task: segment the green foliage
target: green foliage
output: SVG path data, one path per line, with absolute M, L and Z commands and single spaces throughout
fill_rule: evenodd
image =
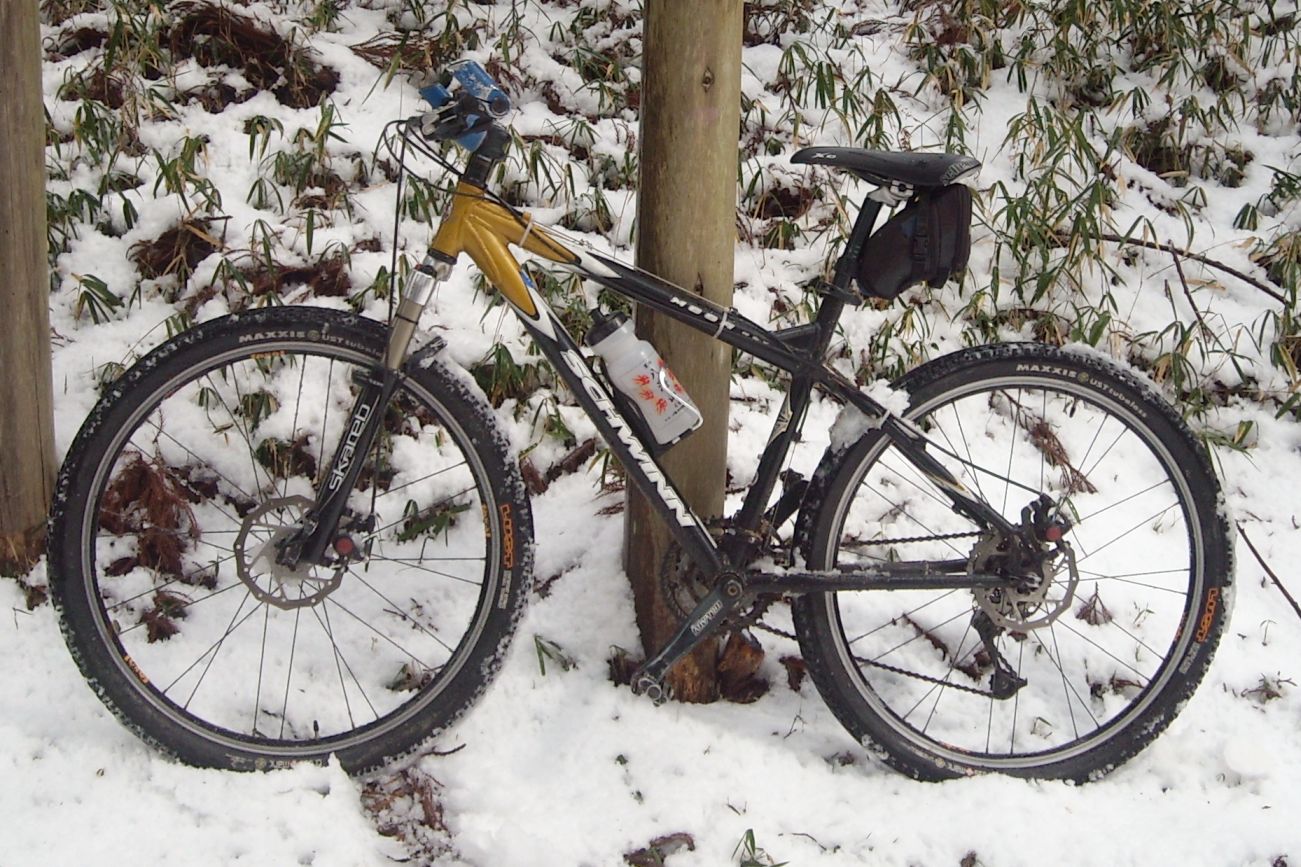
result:
M 999 338 L 1009 327 L 1032 330 L 1033 336 L 1117 349 L 1179 395 L 1191 415 L 1222 406 L 1232 393 L 1253 394 L 1253 353 L 1273 364 L 1290 385 L 1281 399 L 1290 405 L 1298 382 L 1292 357 L 1291 307 L 1268 315 L 1251 327 L 1208 315 L 1202 298 L 1219 288 L 1210 275 L 1166 281 L 1167 294 L 1188 302 L 1172 306 L 1169 326 L 1135 333 L 1112 288 L 1175 264 L 1100 238 L 1106 236 L 1195 247 L 1202 215 L 1253 170 L 1252 135 L 1291 134 L 1301 119 L 1301 90 L 1294 66 L 1280 67 L 1283 58 L 1297 58 L 1296 18 L 1261 0 L 1224 0 L 1192 5 L 1165 0 L 1123 0 L 1103 4 L 1066 0 L 1029 4 L 975 0 L 953 3 L 917 0 L 905 35 L 908 51 L 923 72 L 922 88 L 947 103 L 946 139 L 950 147 L 963 142 L 950 131 L 967 127 L 996 87 L 1006 97 L 1008 85 L 1024 95 L 1025 109 L 1011 118 L 1001 151 L 1015 169 L 1012 181 L 998 180 L 983 198 L 985 226 L 994 239 L 994 267 L 965 309 L 973 341 Z M 1284 217 L 1297 197 L 1297 180 L 1288 170 L 1275 167 L 1270 193 L 1237 209 L 1235 227 L 1253 232 L 1273 221 L 1273 233 L 1256 241 L 1252 255 L 1293 298 L 1296 275 L 1295 231 Z M 1153 222 L 1134 218 L 1134 208 L 1154 205 L 1183 224 L 1182 236 L 1163 236 Z M 1217 385 L 1222 372 L 1232 388 Z
M 508 399 L 523 403 L 542 385 L 544 373 L 540 364 L 536 362 L 519 363 L 505 344 L 496 343 L 482 361 L 471 367 L 470 371 L 493 405 L 499 406 Z
M 79 288 L 75 310 L 75 314 L 79 319 L 83 313 L 88 314 L 93 322 L 97 324 L 112 319 L 114 312 L 123 307 L 124 303 L 123 299 L 111 290 L 103 280 L 94 275 L 77 275 L 76 280 Z
M 757 845 L 753 829 L 747 829 L 733 851 L 732 857 L 737 859 L 737 867 L 785 867 L 789 862 L 776 862 L 770 855 Z
M 472 509 L 469 503 L 448 502 L 432 509 L 421 510 L 414 501 L 409 501 L 404 510 L 404 521 L 397 535 L 398 540 L 404 542 L 423 537 L 433 540 L 445 539 L 463 514 Z
M 796 285 L 772 289 L 771 317 L 783 325 L 804 321 L 813 305 L 818 276 L 827 277 L 863 190 L 835 174 L 788 165 L 797 147 L 822 142 L 877 148 L 970 150 L 1006 165 L 978 195 L 977 264 L 958 291 L 914 292 L 892 305 L 878 305 L 841 358 L 859 379 L 893 376 L 953 344 L 1026 337 L 1085 343 L 1128 358 L 1184 398 L 1189 412 L 1205 413 L 1240 397 L 1269 401 L 1280 414 L 1297 414 L 1301 330 L 1294 311 L 1301 256 L 1296 229 L 1301 177 L 1289 160 L 1263 155 L 1260 141 L 1293 134 L 1301 120 L 1301 52 L 1296 17 L 1263 0 L 1002 3 L 995 0 L 904 0 L 903 26 L 812 0 L 755 0 L 744 5 L 743 42 L 776 75 L 744 79 L 738 142 L 738 237 L 759 256 L 797 261 L 810 246 L 824 261 L 807 266 Z M 140 226 L 141 206 L 152 197 L 176 200 L 185 248 L 135 286 L 107 287 L 92 277 L 63 277 L 70 307 L 93 321 L 120 316 L 153 285 L 188 318 L 209 298 L 224 297 L 232 308 L 335 293 L 358 311 L 388 296 L 388 268 L 346 278 L 351 252 L 326 245 L 327 229 L 356 216 L 356 195 L 370 184 L 396 180 L 391 160 L 364 153 L 372 133 L 347 127 L 331 95 L 335 82 L 310 49 L 326 33 L 345 29 L 353 0 L 278 0 L 270 5 L 290 26 L 270 27 L 259 6 L 150 0 L 43 0 L 47 57 L 66 70 L 47 110 L 48 234 L 51 265 L 92 232 L 116 238 Z M 510 202 L 626 251 L 638 170 L 635 120 L 642 99 L 640 10 L 635 2 L 484 4 L 458 0 L 385 0 L 388 28 L 350 49 L 375 67 L 375 88 L 389 87 L 399 72 L 436 69 L 472 50 L 489 54 L 489 69 L 520 101 L 539 100 L 559 119 L 514 138 L 496 186 Z M 1269 178 L 1268 193 L 1234 196 L 1230 215 L 1251 258 L 1287 301 L 1245 325 L 1211 313 L 1223 277 L 1196 266 L 1179 278 L 1168 254 L 1099 239 L 1105 236 L 1200 249 L 1231 240 L 1197 230 L 1231 190 Z M 219 189 L 210 173 L 212 147 L 194 124 L 173 141 L 140 130 L 202 109 L 215 116 L 262 90 L 298 113 L 240 113 L 252 177 L 242 189 Z M 568 436 L 547 378 L 528 357 L 527 341 L 514 336 L 488 352 L 475 373 L 495 401 L 514 399 L 543 435 Z M 595 295 L 563 274 L 541 271 L 534 279 L 571 331 L 585 331 Z M 403 218 L 433 225 L 449 202 L 445 177 L 408 176 L 398 208 Z M 1170 299 L 1171 323 L 1134 325 L 1131 297 L 1138 283 Z M 900 75 L 878 52 L 903 37 L 897 49 L 917 70 Z M 984 120 L 994 92 L 1007 121 L 994 141 Z M 243 226 L 230 221 L 225 205 L 242 200 L 260 212 Z M 220 254 L 214 270 L 198 266 L 211 251 Z M 1172 219 L 1136 219 L 1154 207 Z M 162 237 L 139 242 L 142 248 L 166 248 Z
M 560 645 L 535 633 L 534 642 L 540 674 L 546 677 L 548 661 L 563 672 L 569 671 L 575 668 L 577 663 L 573 658 L 564 652 Z

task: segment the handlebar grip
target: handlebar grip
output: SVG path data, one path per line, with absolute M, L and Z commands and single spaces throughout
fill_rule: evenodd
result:
M 452 74 L 463 90 L 476 98 L 491 117 L 500 118 L 512 108 L 509 98 L 492 77 L 475 61 L 463 61 L 450 67 Z

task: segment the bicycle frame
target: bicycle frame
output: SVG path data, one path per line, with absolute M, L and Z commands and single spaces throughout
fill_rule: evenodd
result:
M 873 202 L 863 209 L 814 323 L 772 332 L 730 308 L 723 308 L 651 274 L 588 250 L 574 250 L 532 221 L 487 198 L 480 187 L 462 179 L 419 267 L 410 277 L 393 324 L 383 374 L 365 382 L 311 519 L 288 556 L 319 558 L 330 543 L 361 464 L 351 456 L 366 453 L 377 430 L 381 407 L 395 388 L 416 324 L 438 281 L 446 278 L 462 253 L 469 256 L 516 313 L 537 346 L 584 409 L 634 485 L 646 497 L 687 556 L 715 588 L 688 617 L 669 644 L 644 665 L 638 680 L 645 689 L 656 690 L 669 666 L 707 636 L 735 608 L 758 594 L 791 594 L 845 590 L 985 588 L 1007 586 L 1007 578 L 973 571 L 966 559 L 886 563 L 869 570 L 809 571 L 746 571 L 766 540 L 760 530 L 784 463 L 815 388 L 864 413 L 896 447 L 948 497 L 954 509 L 989 530 L 1010 532 L 1006 519 L 969 494 L 964 485 L 926 451 L 929 444 L 920 430 L 859 390 L 855 384 L 822 362 L 848 294 L 849 266 L 871 229 L 879 207 Z M 579 347 L 509 249 L 512 245 L 570 270 L 617 293 L 791 374 L 791 386 L 732 531 L 719 546 L 655 460 L 656 445 L 633 414 L 620 412 L 618 396 L 591 370 Z

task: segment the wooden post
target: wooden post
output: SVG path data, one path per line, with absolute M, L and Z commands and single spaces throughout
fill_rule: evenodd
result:
M 41 56 L 37 0 L 3 0 L 0 9 L 0 161 L 0 301 L 0 572 L 26 571 L 42 550 L 45 517 L 53 485 L 55 468 L 53 436 L 44 183 L 44 118 L 41 85 Z
M 647 0 L 645 7 L 639 191 L 636 255 L 639 266 L 722 305 L 731 305 L 733 278 L 743 3 L 739 0 Z M 688 503 L 704 517 L 721 514 L 725 484 L 731 348 L 662 317 L 639 310 L 636 331 L 655 345 L 704 414 L 704 426 L 667 453 L 662 463 Z M 639 629 L 648 653 L 663 645 L 677 625 L 660 596 L 659 573 L 669 539 L 666 531 L 640 495 L 630 494 L 626 527 L 625 566 L 633 587 Z M 713 701 L 715 650 L 707 645 L 677 666 L 670 678 L 675 696 L 686 701 Z

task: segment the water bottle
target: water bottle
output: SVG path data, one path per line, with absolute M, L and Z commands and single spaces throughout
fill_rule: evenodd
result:
M 584 341 L 602 360 L 611 383 L 631 401 L 660 445 L 671 445 L 699 427 L 703 421 L 701 413 L 653 346 L 647 341 L 637 338 L 627 317 L 619 313 L 609 314 L 597 310 L 594 323 Z

